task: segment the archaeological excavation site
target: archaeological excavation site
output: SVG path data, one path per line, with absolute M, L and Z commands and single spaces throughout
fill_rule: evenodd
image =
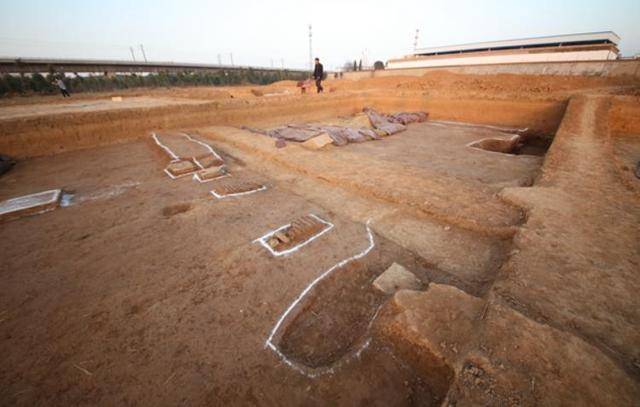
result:
M 0 405 L 14 405 L 523 406 L 639 406 L 640 400 L 640 80 L 637 61 L 625 72 L 602 74 L 444 70 L 363 72 L 323 82 L 324 93 L 302 92 L 294 80 L 264 85 L 159 88 L 0 99 L 0 226 L 3 238 L 0 242 Z

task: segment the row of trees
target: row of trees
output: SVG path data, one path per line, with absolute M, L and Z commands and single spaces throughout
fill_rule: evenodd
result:
M 357 71 L 361 71 L 363 70 L 362 59 L 361 61 L 360 59 L 358 63 L 355 59 L 353 62 L 349 61 L 345 62 L 344 67 L 343 65 L 343 70 L 348 72 Z M 374 69 L 376 70 L 380 70 L 385 68 L 384 62 L 380 61 L 376 61 L 374 64 Z
M 248 84 L 269 84 L 281 80 L 302 80 L 307 78 L 308 74 L 288 71 L 272 72 L 264 72 L 249 69 L 212 72 L 202 72 L 163 73 L 143 75 L 131 74 L 127 75 L 97 76 L 78 76 L 64 78 L 65 85 L 74 93 L 86 92 L 109 91 L 140 87 L 202 86 L 218 86 Z M 38 73 L 18 76 L 6 74 L 0 78 L 0 96 L 20 94 L 45 94 L 59 92 L 54 80 L 62 76 L 52 72 L 46 75 Z
M 362 60 L 359 60 L 359 62 L 355 60 L 353 62 L 349 61 L 345 62 L 344 67 L 343 65 L 343 70 L 348 72 L 355 71 L 361 71 L 362 69 Z

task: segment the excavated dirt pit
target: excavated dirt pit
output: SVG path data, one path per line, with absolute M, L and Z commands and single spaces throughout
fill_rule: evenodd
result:
M 295 219 L 289 224 L 268 233 L 256 240 L 276 256 L 291 254 L 317 238 L 333 229 L 334 225 L 314 214 L 309 214 Z
M 239 180 L 235 178 L 221 180 L 212 185 L 211 194 L 219 199 L 223 198 L 243 195 L 262 191 L 266 189 L 266 186 L 256 182 L 243 180 Z
M 74 189 L 79 203 L 47 215 L 12 222 L 8 227 L 18 242 L 29 242 L 31 225 L 50 224 L 46 230 L 55 231 L 59 222 L 72 224 L 57 238 L 56 257 L 41 251 L 50 264 L 69 278 L 91 285 L 96 272 L 105 273 L 93 289 L 105 292 L 98 308 L 75 294 L 61 304 L 55 291 L 33 291 L 36 307 L 53 305 L 60 313 L 70 305 L 101 320 L 86 327 L 73 320 L 63 326 L 77 334 L 89 328 L 93 337 L 108 333 L 117 349 L 131 340 L 127 328 L 116 327 L 135 315 L 150 315 L 144 310 L 161 300 L 157 295 L 173 287 L 189 287 L 205 277 L 211 260 L 217 263 L 215 275 L 228 272 L 225 295 L 206 296 L 207 289 L 192 293 L 184 290 L 177 298 L 196 295 L 200 315 L 178 323 L 191 332 L 190 326 L 206 316 L 218 301 L 238 302 L 241 317 L 225 317 L 200 324 L 224 323 L 224 332 L 239 334 L 250 326 L 242 317 L 246 312 L 263 322 L 250 329 L 253 340 L 262 341 L 287 304 L 281 300 L 269 299 L 271 317 L 255 308 L 256 294 L 239 289 L 247 284 L 257 284 L 269 298 L 286 286 L 292 299 L 319 273 L 357 250 L 366 235 L 360 225 L 345 227 L 345 221 L 338 219 L 335 230 L 308 244 L 284 263 L 274 263 L 254 248 L 250 241 L 256 227 L 280 226 L 282 222 L 268 221 L 290 213 L 301 212 L 308 206 L 303 197 L 288 194 L 286 184 L 260 176 L 222 144 L 213 147 L 225 156 L 231 176 L 202 185 L 188 177 L 172 179 L 163 176 L 163 169 L 173 157 L 185 157 L 189 163 L 206 148 L 181 136 L 160 136 L 124 145 L 84 150 L 20 162 L 12 173 L 2 178 L 4 197 L 54 184 Z M 457 278 L 385 238 L 375 234 L 376 247 L 368 256 L 339 268 L 315 286 L 289 316 L 273 342 L 284 356 L 333 389 L 335 372 L 344 372 L 354 378 L 340 385 L 368 388 L 379 379 L 362 381 L 362 374 L 379 376 L 386 383 L 379 398 L 395 404 L 411 401 L 426 406 L 444 398 L 443 389 L 435 389 L 389 348 L 372 337 L 373 323 L 387 297 L 373 288 L 372 281 L 394 262 L 401 262 L 424 281 L 448 281 L 456 285 Z M 401 163 L 413 171 L 442 170 L 445 162 L 433 159 L 448 149 L 460 151 L 460 162 L 451 162 L 447 169 L 452 173 L 468 172 L 478 178 L 495 176 L 501 182 L 506 176 L 488 168 L 486 174 L 478 174 L 481 163 L 466 158 L 461 146 L 476 135 L 473 130 L 424 125 L 412 125 L 407 132 L 381 140 L 318 152 L 318 158 L 330 153 L 336 160 L 357 160 L 357 155 L 368 156 L 390 172 Z M 130 296 L 143 287 L 145 272 L 137 272 L 127 278 L 131 293 L 110 281 L 121 272 L 113 268 L 114 254 L 127 245 L 127 269 L 142 270 L 153 264 L 166 270 L 156 277 L 155 288 L 145 287 L 145 300 L 137 301 Z M 89 363 L 68 362 L 69 369 L 99 370 L 95 356 L 99 352 L 114 364 L 116 355 L 91 346 L 84 351 Z M 288 249 L 323 231 L 326 225 L 320 223 L 294 235 L 288 243 L 280 243 L 275 251 Z M 512 160 L 513 172 L 507 179 L 521 178 L 537 170 L 540 162 Z M 217 336 L 208 359 L 215 363 L 218 347 L 241 346 L 229 336 Z M 101 197 L 96 191 L 124 183 L 138 185 L 120 195 Z M 171 263 L 187 269 L 186 282 L 163 273 L 172 273 Z M 23 277 L 40 286 L 38 274 L 28 273 L 22 277 L 13 276 L 13 283 L 25 288 Z M 171 343 L 198 340 L 198 335 L 175 332 Z M 257 342 L 252 347 L 256 360 L 273 360 Z M 16 261 L 23 251 L 14 245 L 5 249 L 9 263 Z M 132 347 L 154 353 L 155 346 L 140 338 Z M 460 282 L 459 286 L 480 293 L 483 282 Z M 58 347 L 77 346 L 77 340 L 62 334 Z M 140 318 L 130 329 L 158 330 Z M 91 272 L 84 277 L 75 271 L 86 261 L 91 262 Z M 217 197 L 236 197 L 232 200 L 206 201 L 207 190 Z M 124 314 L 102 311 L 108 303 L 111 308 L 125 306 Z M 248 379 L 247 388 L 256 388 L 263 374 Z M 56 321 L 58 312 L 47 314 L 45 321 Z M 220 229 L 231 234 L 222 243 Z M 297 283 L 291 280 L 289 270 L 298 274 Z M 82 197 L 94 195 L 98 198 L 83 202 Z M 34 339 L 40 336 L 36 330 L 27 334 Z M 274 185 L 274 192 L 263 188 L 267 183 Z M 84 168 L 81 179 L 76 178 L 78 168 Z M 169 359 L 156 357 L 155 365 Z M 272 368 L 288 369 L 277 362 Z M 197 352 L 207 352 L 201 343 Z M 150 239 L 156 244 L 141 244 Z M 337 217 L 324 215 L 323 220 Z M 194 270 L 192 264 L 203 264 Z M 299 375 L 294 370 L 286 375 Z M 38 378 L 38 369 L 31 372 Z
M 299 305 L 296 315 L 290 318 L 277 345 L 284 354 L 292 360 L 310 368 L 330 368 L 350 357 L 363 348 L 372 337 L 372 327 L 378 312 L 386 297 L 383 293 L 373 287 L 372 282 L 394 262 L 401 262 L 411 269 L 423 282 L 428 283 L 431 270 L 420 258 L 379 236 L 374 236 L 378 246 L 364 259 L 352 262 L 338 269 L 314 287 L 303 303 Z
M 150 139 L 121 145 L 74 152 L 24 161 L 2 179 L 2 198 L 53 185 L 74 189 L 77 198 L 95 195 L 106 186 L 136 183 L 121 194 L 88 200 L 47 213 L 6 223 L 3 228 L 13 239 L 3 241 L 3 285 L 12 293 L 2 297 L 4 343 L 15 351 L 3 360 L 13 373 L 3 369 L 3 376 L 9 383 L 27 383 L 13 374 L 27 375 L 29 383 L 49 383 L 54 392 L 38 390 L 25 393 L 3 391 L 4 400 L 37 400 L 42 396 L 55 403 L 73 399 L 97 403 L 103 396 L 92 391 L 94 378 L 117 378 L 104 384 L 112 400 L 149 399 L 148 391 L 140 392 L 136 377 L 145 376 L 164 389 L 152 398 L 165 399 L 178 389 L 188 388 L 194 403 L 247 401 L 245 391 L 267 393 L 283 386 L 305 386 L 314 381 L 318 398 L 350 403 L 368 396 L 396 405 L 411 399 L 424 405 L 438 398 L 407 365 L 385 348 L 372 345 L 337 370 L 353 378 L 345 380 L 328 373 L 312 380 L 291 370 L 263 348 L 263 342 L 288 304 L 321 271 L 360 250 L 367 243 L 364 226 L 338 217 L 292 193 L 276 180 L 274 189 L 229 200 L 211 200 L 206 197 L 211 186 L 186 178 L 171 180 L 162 173 L 166 157 Z M 328 366 L 341 359 L 367 331 L 367 326 L 383 298 L 371 290 L 370 281 L 397 259 L 424 270 L 418 258 L 376 236 L 377 248 L 360 264 L 340 270 L 316 287 L 304 308 L 296 309 L 295 318 L 287 325 L 282 345 L 288 354 L 311 366 Z M 271 257 L 252 243 L 256 228 L 273 229 L 289 219 L 289 213 L 316 213 L 335 222 L 336 229 L 285 259 Z M 230 170 L 236 177 L 251 180 L 261 178 L 247 167 L 231 163 Z M 243 377 L 242 393 L 226 388 L 226 382 L 236 381 Z M 72 395 L 57 386 L 79 380 Z M 317 335 L 324 330 L 336 336 L 325 343 Z M 209 372 L 184 375 L 197 364 Z M 45 343 L 56 347 L 55 356 L 51 355 Z M 292 393 L 290 403 L 302 400 Z M 305 341 L 299 334 L 306 330 L 309 334 Z M 20 308 L 11 305 L 20 298 Z M 155 341 L 164 336 L 162 347 Z M 20 268 L 21 274 L 7 273 Z
M 538 136 L 523 134 L 504 134 L 499 138 L 485 138 L 471 143 L 466 146 L 473 148 L 498 153 L 513 155 L 527 155 L 544 157 L 550 146 L 552 141 L 551 137 Z
M 544 325 L 519 299 L 537 293 L 536 281 L 510 284 L 519 275 L 519 256 L 540 238 L 522 233 L 529 195 L 543 188 L 552 197 L 536 198 L 548 205 L 558 190 L 536 185 L 552 138 L 538 135 L 554 133 L 561 102 L 548 105 L 548 118 L 533 118 L 542 108 L 522 102 L 507 128 L 545 122 L 507 155 L 468 146 L 478 140 L 507 137 L 503 128 L 471 125 L 462 112 L 452 115 L 459 123 L 435 120 L 409 125 L 407 131 L 378 140 L 312 151 L 293 143 L 277 149 L 273 139 L 239 129 L 254 112 L 274 113 L 260 128 L 296 122 L 348 120 L 369 100 L 327 95 L 311 99 L 313 114 L 304 112 L 308 106 L 274 98 L 274 106 L 238 100 L 209 122 L 195 113 L 193 126 L 166 126 L 188 129 L 189 133 L 160 132 L 156 139 L 149 132 L 116 138 L 119 144 L 97 147 L 106 140 L 75 139 L 81 150 L 22 160 L 0 179 L 0 200 L 52 189 L 74 191 L 73 205 L 3 223 L 1 280 L 6 294 L 0 297 L 0 336 L 5 353 L 0 361 L 0 398 L 10 404 L 33 404 L 346 405 L 435 405 L 468 397 L 474 386 L 482 391 L 483 404 L 503 404 L 491 383 L 516 389 L 521 375 L 534 370 L 535 380 L 544 381 L 544 365 L 568 378 L 554 363 L 573 358 L 571 351 L 538 357 L 550 340 L 568 334 L 581 355 L 599 355 L 600 343 L 570 324 L 566 331 L 540 334 L 540 329 L 557 330 L 560 324 Z M 393 263 L 401 264 L 424 284 L 420 296 L 443 295 L 436 315 L 410 301 L 378 292 L 371 283 Z M 166 177 L 167 166 L 180 158 L 198 167 L 225 166 L 225 177 L 200 182 L 190 176 Z M 634 140 L 619 140 L 611 149 L 626 168 L 640 145 Z M 37 150 L 65 151 L 68 134 L 38 140 Z M 544 397 L 527 376 L 512 398 Z M 262 247 L 258 237 L 285 226 L 277 241 L 264 240 L 280 257 Z M 597 377 L 617 377 L 618 359 L 608 365 L 594 373 Z M 520 324 L 518 335 L 491 334 L 510 327 L 510 320 Z M 533 338 L 542 348 L 523 356 L 527 338 Z M 396 100 L 400 109 L 385 108 L 380 111 L 414 110 Z M 499 338 L 513 340 L 508 350 L 500 345 Z M 207 114 L 218 108 L 193 105 Z M 544 358 L 543 364 L 519 364 Z M 311 213 L 328 223 L 311 221 Z M 563 163 L 558 157 L 557 147 L 552 163 Z M 466 114 L 474 102 L 464 101 Z M 557 251 L 541 260 L 556 259 Z M 484 100 L 476 109 L 493 103 Z
M 432 176 L 437 175 L 448 176 L 488 184 L 502 184 L 507 183 L 524 184 L 529 183 L 537 174 L 542 162 L 544 154 L 513 156 L 467 148 L 468 144 L 480 139 L 494 137 L 507 138 L 503 131 L 482 127 L 459 126 L 454 124 L 432 123 L 428 122 L 409 125 L 407 131 L 376 141 L 349 145 L 331 152 L 336 159 L 378 159 L 378 168 L 385 168 L 391 175 L 396 168 L 408 168 L 417 175 Z
M 544 157 L 549 149 L 552 143 L 552 137 L 546 136 L 526 136 L 517 148 L 513 150 L 513 154 L 522 155 L 526 155 L 539 156 Z

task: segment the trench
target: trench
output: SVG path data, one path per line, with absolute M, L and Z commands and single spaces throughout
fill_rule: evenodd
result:
M 124 109 L 113 111 L 83 112 L 0 120 L 0 153 L 21 159 L 113 144 L 148 136 L 149 132 L 182 128 L 193 128 L 211 125 L 241 126 L 246 125 L 274 126 L 281 123 L 320 120 L 326 118 L 353 114 L 360 111 L 366 106 L 372 106 L 382 111 L 421 110 L 430 112 L 430 118 L 468 122 L 528 127 L 539 133 L 549 134 L 556 131 L 566 107 L 566 102 L 551 102 L 429 99 L 422 97 L 403 97 L 373 93 L 365 95 L 330 95 L 301 102 L 297 99 L 287 98 L 280 100 L 236 101 L 225 104 L 218 101 L 197 104 Z

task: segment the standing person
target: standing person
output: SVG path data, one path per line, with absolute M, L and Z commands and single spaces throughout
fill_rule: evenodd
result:
M 323 66 L 320 62 L 319 58 L 315 58 L 315 67 L 313 76 L 315 80 L 317 89 L 317 93 L 319 93 L 323 92 L 323 88 L 321 84 L 322 79 L 324 74 L 323 70 Z
M 66 86 L 61 78 L 59 78 L 56 80 L 56 84 L 59 88 L 63 96 L 63 98 L 66 97 L 70 97 L 70 94 L 67 89 Z

